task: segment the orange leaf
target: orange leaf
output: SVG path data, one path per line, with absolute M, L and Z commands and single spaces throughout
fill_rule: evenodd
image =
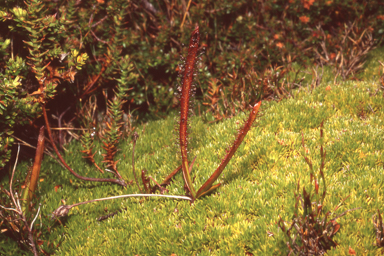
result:
M 56 193 L 59 187 L 60 188 L 63 186 L 61 185 L 57 185 L 54 187 L 55 191 Z
M 328 85 L 326 88 L 326 92 L 327 91 L 331 90 L 331 86 Z
M 349 249 L 349 255 L 356 255 L 355 249 L 354 251 L 350 246 Z
M 309 10 L 310 8 L 313 4 L 315 0 L 303 0 L 301 1 L 302 3 L 304 8 Z
M 281 49 L 282 48 L 285 46 L 280 42 L 279 42 L 275 44 L 277 45 L 276 46 Z
M 306 16 L 303 16 L 299 17 L 299 20 L 303 23 L 308 23 L 310 20 L 310 18 Z
M 336 232 L 337 234 L 337 232 L 340 228 L 340 223 L 339 225 L 336 221 L 332 221 L 332 223 L 334 227 L 333 234 L 332 234 L 333 236 Z

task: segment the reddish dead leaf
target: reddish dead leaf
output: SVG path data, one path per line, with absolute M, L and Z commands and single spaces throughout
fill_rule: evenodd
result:
M 302 3 L 304 8 L 309 10 L 310 8 L 313 4 L 315 0 L 302 0 L 301 3 Z
M 284 47 L 284 44 L 280 42 L 279 42 L 275 44 L 277 45 L 276 46 L 281 49 L 282 48 Z
M 303 23 L 308 23 L 310 20 L 310 18 L 306 16 L 303 16 L 299 17 L 299 20 Z
M 340 223 L 339 225 L 336 221 L 332 221 L 334 228 L 332 236 L 333 235 L 340 229 Z
M 350 246 L 349 249 L 349 255 L 356 255 L 355 249 L 354 251 Z
M 58 188 L 61 188 L 63 186 L 61 185 L 56 185 L 54 188 L 55 192 L 57 192 Z
M 326 92 L 327 91 L 331 90 L 331 86 L 328 85 L 326 88 Z
M 14 231 L 18 232 L 19 234 L 20 231 L 17 225 L 16 226 L 13 222 L 9 222 L 9 223 Z

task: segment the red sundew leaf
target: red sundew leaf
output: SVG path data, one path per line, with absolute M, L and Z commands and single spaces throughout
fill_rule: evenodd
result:
M 182 90 L 180 100 L 180 123 L 179 132 L 180 140 L 179 138 L 181 156 L 182 158 L 182 169 L 184 181 L 187 188 L 191 194 L 195 200 L 196 193 L 192 185 L 192 181 L 189 174 L 188 153 L 187 145 L 188 147 L 188 120 L 190 109 L 189 103 L 192 96 L 192 91 L 194 72 L 197 59 L 197 54 L 199 45 L 200 37 L 199 26 L 196 24 L 195 30 L 192 33 L 189 45 L 188 53 L 184 72 L 182 82 Z
M 258 112 L 261 105 L 261 101 L 256 104 L 255 105 L 251 111 L 248 119 L 245 123 L 242 129 L 240 129 L 237 137 L 233 143 L 233 144 L 229 152 L 224 158 L 219 166 L 216 170 L 211 176 L 201 187 L 198 191 L 196 195 L 196 199 L 202 196 L 212 189 L 216 188 L 221 185 L 220 184 L 214 185 L 213 184 L 218 178 L 221 174 L 224 169 L 242 142 L 244 138 L 250 129 L 253 123 L 256 118 Z

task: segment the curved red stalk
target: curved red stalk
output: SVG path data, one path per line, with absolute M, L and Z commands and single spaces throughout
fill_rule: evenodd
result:
M 192 89 L 192 85 L 194 73 L 194 67 L 196 63 L 198 47 L 200 38 L 199 27 L 200 26 L 196 25 L 195 29 L 192 33 L 189 45 L 188 55 L 186 61 L 185 70 L 183 75 L 182 86 L 181 100 L 180 121 L 180 127 L 179 131 L 180 139 L 180 147 L 182 159 L 182 167 L 184 180 L 186 185 L 190 192 L 193 199 L 195 198 L 196 192 L 194 191 L 188 169 L 189 169 L 188 158 L 188 148 L 187 150 L 188 142 L 187 138 L 188 118 L 189 106 L 191 93 Z
M 88 181 L 101 182 L 109 182 L 117 184 L 125 187 L 127 186 L 124 180 L 111 179 L 107 178 L 95 178 L 85 177 L 78 174 L 71 168 L 69 166 L 65 161 L 63 157 L 62 157 L 55 144 L 53 138 L 48 120 L 46 109 L 44 103 L 42 106 L 42 110 L 49 138 L 51 142 L 53 148 L 61 162 L 66 168 L 68 170 L 77 178 Z
M 247 133 L 250 129 L 256 117 L 258 112 L 261 105 L 261 101 L 254 106 L 250 114 L 248 119 L 245 123 L 243 128 L 239 131 L 238 135 L 231 148 L 229 152 L 225 157 L 219 166 L 216 170 L 211 176 L 203 185 L 198 191 L 196 195 L 196 198 L 198 198 L 218 187 L 220 186 L 220 184 L 214 185 L 213 184 L 218 178 L 234 154 L 237 150 L 239 146 L 242 142 Z

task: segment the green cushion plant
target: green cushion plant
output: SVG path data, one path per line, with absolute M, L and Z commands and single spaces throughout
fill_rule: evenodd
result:
M 266 102 L 263 106 L 263 116 L 249 133 L 222 178 L 223 185 L 210 196 L 196 201 L 191 207 L 189 202 L 161 199 L 148 199 L 133 198 L 102 202 L 74 208 L 62 225 L 50 223 L 48 217 L 61 200 L 70 203 L 116 195 L 136 193 L 137 189 L 133 184 L 122 190 L 118 186 L 102 185 L 96 186 L 74 179 L 53 160 L 45 159 L 42 164 L 42 176 L 44 180 L 38 189 L 41 194 L 43 225 L 51 226 L 49 234 L 45 234 L 44 241 L 50 241 L 55 246 L 60 243 L 56 253 L 69 255 L 88 254 L 119 254 L 123 251 L 141 255 L 154 253 L 182 255 L 186 252 L 207 255 L 235 254 L 249 252 L 255 255 L 275 255 L 287 252 L 283 234 L 276 224 L 280 216 L 284 219 L 290 219 L 294 211 L 295 200 L 292 196 L 299 179 L 304 185 L 309 183 L 306 163 L 301 154 L 301 134 L 303 132 L 307 148 L 315 168 L 321 160 L 317 152 L 321 144 L 318 134 L 318 126 L 324 119 L 324 148 L 327 152 L 324 174 L 327 181 L 327 196 L 324 203 L 329 211 L 339 205 L 340 211 L 361 207 L 339 220 L 341 228 L 334 238 L 339 245 L 328 252 L 329 255 L 347 255 L 350 247 L 358 254 L 373 254 L 380 249 L 374 246 L 375 236 L 371 218 L 382 206 L 382 189 L 381 179 L 384 160 L 381 140 L 383 136 L 383 98 L 374 82 L 347 81 L 338 85 L 324 84 L 309 93 L 304 89 L 295 92 L 294 97 L 280 102 Z M 150 169 L 150 175 L 156 179 L 164 177 L 176 167 L 174 161 L 176 149 L 172 143 L 172 131 L 175 121 L 173 116 L 164 120 L 153 122 L 137 128 L 138 138 L 136 148 L 136 169 Z M 212 168 L 232 138 L 228 134 L 234 133 L 245 114 L 240 115 L 217 124 L 206 124 L 201 117 L 191 117 L 191 154 L 200 156 L 194 167 L 196 173 L 195 184 L 201 186 Z M 128 143 L 117 153 L 119 171 L 125 180 L 133 180 L 131 162 L 132 144 Z M 71 166 L 76 166 L 85 175 L 93 170 L 75 153 L 82 149 L 80 143 L 71 143 L 64 157 Z M 173 182 L 167 188 L 172 196 L 185 194 L 181 188 L 184 182 L 181 175 L 176 175 Z M 107 212 L 122 209 L 126 209 L 111 219 L 101 222 L 94 220 Z M 19 169 L 25 168 L 28 163 L 21 163 Z M 205 119 L 210 120 L 213 116 L 207 115 Z M 347 194 L 349 199 L 343 201 Z

